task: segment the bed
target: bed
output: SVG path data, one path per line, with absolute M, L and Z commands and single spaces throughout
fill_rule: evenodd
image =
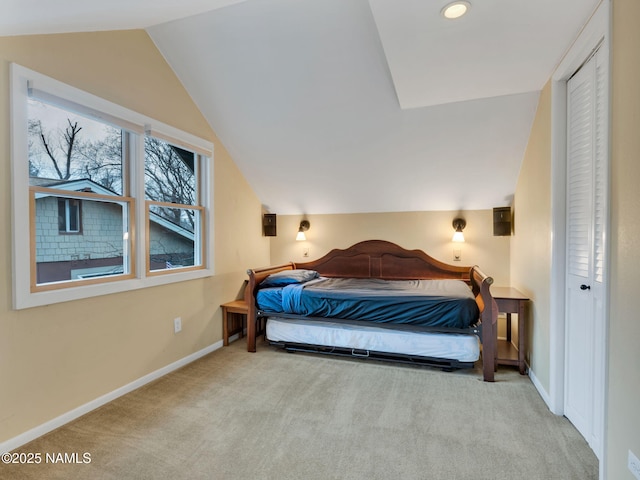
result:
M 258 320 L 265 320 L 265 336 L 270 343 L 290 351 L 303 351 L 423 364 L 449 369 L 472 367 L 481 356 L 484 381 L 493 381 L 496 368 L 496 337 L 497 307 L 489 291 L 493 280 L 477 267 L 455 266 L 439 262 L 420 250 L 407 250 L 389 241 L 371 240 L 358 243 L 346 249 L 335 249 L 315 261 L 300 263 L 290 263 L 248 270 L 249 280 L 245 295 L 248 304 L 247 351 L 255 352 Z

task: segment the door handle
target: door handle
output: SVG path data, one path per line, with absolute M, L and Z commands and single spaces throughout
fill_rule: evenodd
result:
M 590 285 L 582 284 L 581 286 L 580 284 L 580 289 L 583 290 L 590 290 L 591 288 L 591 286 Z

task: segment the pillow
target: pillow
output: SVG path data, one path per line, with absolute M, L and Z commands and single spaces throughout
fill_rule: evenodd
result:
M 303 283 L 318 277 L 319 273 L 313 270 L 296 269 L 294 270 L 286 270 L 269 275 L 266 279 L 261 282 L 260 287 L 276 287 L 299 283 Z

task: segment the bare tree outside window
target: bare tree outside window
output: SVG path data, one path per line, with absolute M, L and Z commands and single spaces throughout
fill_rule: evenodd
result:
M 150 225 L 149 238 L 150 250 L 149 255 L 149 267 L 151 271 L 157 271 L 192 266 L 199 263 L 198 248 L 194 242 L 197 228 L 201 213 L 199 209 L 188 207 L 197 206 L 198 197 L 196 176 L 198 156 L 194 153 L 152 136 L 146 136 L 145 141 L 145 195 L 147 199 L 150 219 L 155 219 L 155 226 Z M 164 222 L 169 222 L 164 227 L 174 233 L 174 238 L 181 238 L 180 248 L 175 246 L 168 235 L 161 235 L 157 227 Z
M 28 137 L 29 141 L 29 169 L 32 185 L 39 185 L 61 181 L 84 179 L 90 180 L 117 194 L 122 194 L 122 130 L 36 100 L 30 99 L 28 107 L 29 111 Z
M 31 99 L 29 103 L 29 169 L 33 184 L 39 184 L 35 179 L 65 180 L 88 179 L 118 194 L 122 194 L 122 168 L 123 132 L 119 129 L 36 100 Z M 197 205 L 195 169 L 196 154 L 147 135 L 145 139 L 145 192 L 147 200 L 185 205 Z M 180 209 L 163 208 L 157 213 L 170 221 L 193 232 L 194 222 L 193 215 Z
M 195 169 L 196 155 L 192 152 L 177 147 L 154 137 L 146 136 L 145 141 L 145 192 L 147 200 L 183 205 L 196 205 L 196 182 Z M 157 214 L 179 226 L 193 232 L 195 223 L 193 211 L 182 208 L 173 208 L 165 206 L 155 206 L 153 210 Z

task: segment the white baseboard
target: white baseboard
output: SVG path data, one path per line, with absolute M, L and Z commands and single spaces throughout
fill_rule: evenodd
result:
M 80 417 L 118 398 L 139 388 L 144 385 L 161 377 L 190 363 L 222 347 L 223 343 L 221 340 L 207 347 L 146 375 L 132 382 L 93 400 L 19 435 L 4 442 L 0 443 L 0 453 L 10 452 L 15 449 Z
M 552 411 L 551 406 L 550 397 L 549 395 L 535 375 L 535 373 L 529 367 L 529 376 L 533 384 L 548 408 Z

